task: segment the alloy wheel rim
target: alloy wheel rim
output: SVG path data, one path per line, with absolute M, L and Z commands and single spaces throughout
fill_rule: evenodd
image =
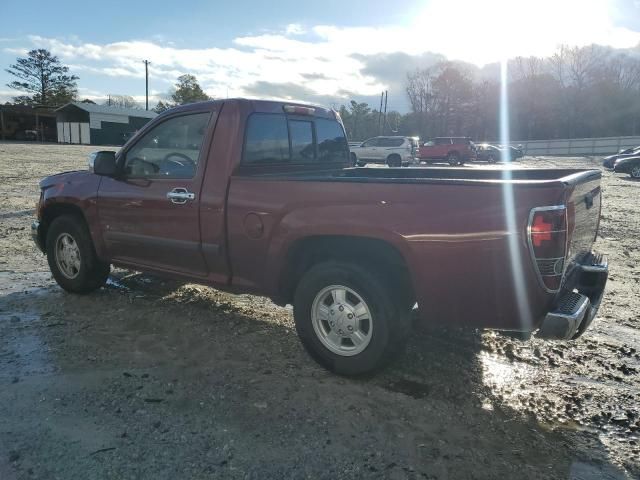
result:
M 58 236 L 55 245 L 55 256 L 56 264 L 60 272 L 67 278 L 73 280 L 79 275 L 81 264 L 80 250 L 77 243 L 73 237 L 67 233 L 63 233 Z
M 640 178 L 640 166 L 635 166 L 631 171 L 631 176 L 635 178 Z
M 354 356 L 364 351 L 371 341 L 373 327 L 370 309 L 362 297 L 356 292 L 348 287 L 340 285 L 331 285 L 321 290 L 316 296 L 312 305 L 311 318 L 315 334 L 322 344 L 332 352 L 341 356 Z

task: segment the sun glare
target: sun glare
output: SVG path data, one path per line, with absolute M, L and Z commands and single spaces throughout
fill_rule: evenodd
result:
M 515 56 L 546 56 L 553 52 L 560 44 L 583 45 L 594 43 L 608 44 L 617 47 L 630 47 L 638 42 L 638 34 L 613 25 L 613 6 L 608 0 L 538 0 L 534 2 L 526 0 L 430 0 L 415 18 L 413 28 L 421 31 L 425 49 L 446 54 L 449 58 L 469 61 L 480 65 Z

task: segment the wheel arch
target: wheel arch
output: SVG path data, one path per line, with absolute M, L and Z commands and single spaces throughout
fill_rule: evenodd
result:
M 89 227 L 87 220 L 81 208 L 76 205 L 68 203 L 59 203 L 52 203 L 44 207 L 41 213 L 40 220 L 40 226 L 38 234 L 41 245 L 46 245 L 47 234 L 50 226 L 55 219 L 64 215 L 71 215 L 77 217 L 82 220 L 87 228 Z
M 386 240 L 369 237 L 334 235 L 314 235 L 298 239 L 291 244 L 287 252 L 284 265 L 278 279 L 278 303 L 286 304 L 292 301 L 296 286 L 302 276 L 313 266 L 319 263 L 332 260 L 355 263 L 369 269 L 373 268 L 379 273 L 393 280 L 393 284 L 398 286 L 398 290 L 406 296 L 408 302 L 415 301 L 415 294 L 408 264 L 400 250 Z

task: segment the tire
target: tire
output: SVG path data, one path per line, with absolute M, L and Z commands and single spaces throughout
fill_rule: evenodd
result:
M 489 155 L 487 159 L 488 163 L 496 163 L 496 159 L 494 155 L 492 154 L 490 155 Z
M 48 229 L 46 240 L 46 251 L 49 267 L 58 285 L 70 293 L 87 294 L 103 286 L 106 282 L 110 269 L 109 263 L 102 262 L 97 257 L 89 231 L 83 219 L 73 215 L 63 215 L 54 219 Z
M 298 284 L 294 298 L 294 319 L 300 340 L 311 357 L 328 370 L 341 375 L 354 376 L 372 372 L 386 366 L 403 348 L 411 327 L 411 309 L 407 307 L 402 295 L 393 293 L 393 283 L 383 280 L 382 276 L 355 264 L 332 261 L 318 264 L 305 273 Z M 350 314 L 355 315 L 362 310 L 361 303 L 368 309 L 361 322 L 347 319 Z M 334 291 L 345 290 L 344 300 L 340 302 L 338 309 L 331 309 L 335 306 Z M 319 312 L 324 304 L 326 321 L 314 312 Z M 359 346 L 351 340 L 359 332 L 361 339 Z M 339 339 L 339 345 L 331 339 L 331 334 Z M 352 335 L 346 330 L 351 327 Z
M 357 166 L 359 162 L 358 163 L 357 157 L 355 153 L 351 153 L 350 155 L 351 161 L 353 166 Z
M 638 165 L 632 167 L 629 173 L 630 177 L 636 179 L 640 179 L 640 165 Z
M 394 168 L 398 167 L 402 167 L 402 163 L 401 158 L 400 156 L 396 154 L 392 154 L 387 157 L 387 162 L 386 162 L 388 166 Z
M 460 164 L 460 159 L 459 155 L 455 152 L 450 152 L 447 157 L 447 161 L 449 165 L 454 166 Z

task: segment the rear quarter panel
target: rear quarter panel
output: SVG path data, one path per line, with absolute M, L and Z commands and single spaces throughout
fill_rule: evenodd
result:
M 232 176 L 228 198 L 228 229 L 230 262 L 233 266 L 234 285 L 275 296 L 288 248 L 298 239 L 316 235 L 344 235 L 368 237 L 387 241 L 401 253 L 409 269 L 418 298 L 421 315 L 430 321 L 529 331 L 540 321 L 553 299 L 540 288 L 530 259 L 526 238 L 527 221 L 531 207 L 560 204 L 564 199 L 564 189 L 559 182 L 508 183 L 514 194 L 516 231 L 508 232 L 502 184 L 486 182 L 432 183 L 401 184 L 380 182 L 364 183 L 337 181 L 308 181 L 255 177 Z M 523 288 L 517 291 L 514 272 L 523 277 Z M 262 225 L 261 234 L 255 235 L 257 223 Z

